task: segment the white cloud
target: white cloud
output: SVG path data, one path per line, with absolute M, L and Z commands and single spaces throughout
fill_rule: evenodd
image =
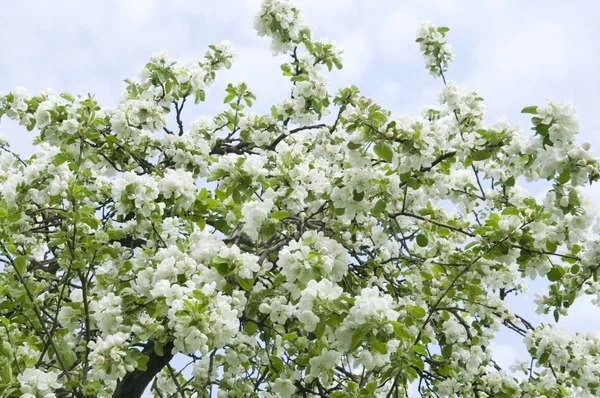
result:
M 490 348 L 494 359 L 497 363 L 502 369 L 508 370 L 510 366 L 514 365 L 517 359 L 523 359 L 517 353 L 517 351 L 513 345 L 509 344 L 505 344 L 493 343 Z
M 367 72 L 372 69 L 372 64 L 375 58 L 375 53 L 369 41 L 369 33 L 365 30 L 352 30 L 339 42 L 339 46 L 344 49 L 343 58 L 344 68 L 339 72 L 333 72 L 331 80 L 340 82 L 344 86 L 350 85 L 357 81 L 361 81 Z
M 398 8 L 389 12 L 382 20 L 377 32 L 377 38 L 374 43 L 378 51 L 380 57 L 396 62 L 405 62 L 410 58 L 415 59 L 419 56 L 418 51 L 418 47 L 415 42 L 414 36 L 420 22 L 423 18 L 422 14 L 417 13 L 413 10 Z

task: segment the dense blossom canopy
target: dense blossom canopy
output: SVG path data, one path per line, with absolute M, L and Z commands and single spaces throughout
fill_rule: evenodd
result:
M 477 93 L 444 77 L 454 52 L 446 42 L 447 28 L 424 23 L 416 36 L 430 73 L 441 78 L 438 107 L 426 107 L 416 116 L 393 115 L 353 86 L 329 94 L 326 73 L 342 66 L 341 51 L 331 40 L 314 40 L 311 26 L 289 0 L 264 0 L 254 23 L 258 33 L 271 39 L 273 53 L 287 56 L 281 69 L 291 82 L 291 94 L 264 116 L 249 111 L 256 97 L 246 83 L 228 85 L 222 112 L 214 117 L 199 117 L 186 127 L 181 119 L 185 104 L 202 102 L 218 71 L 231 66 L 234 53 L 229 42 L 211 46 L 202 62 L 179 63 L 163 53 L 154 54 L 137 79 L 130 79 L 117 107 L 101 107 L 93 98 L 45 91 L 35 96 L 20 87 L 0 97 L 0 115 L 17 121 L 29 131 L 38 130 L 35 155 L 26 160 L 11 151 L 5 139 L 0 145 L 0 397 L 139 396 L 146 389 L 157 397 L 397 397 L 417 392 L 426 397 L 558 397 L 600 395 L 600 344 L 593 334 L 569 334 L 554 325 L 535 325 L 510 309 L 507 299 L 525 292 L 529 280 L 538 277 L 550 281 L 548 294 L 535 300 L 540 312 L 563 316 L 578 297 L 588 293 L 598 303 L 600 250 L 596 209 L 580 188 L 600 178 L 599 165 L 588 144 L 575 143 L 579 122 L 571 104 L 550 103 L 523 109 L 532 115 L 533 133 L 524 133 L 504 119 L 486 124 L 484 101 Z M 504 370 L 494 360 L 490 344 L 496 334 L 506 328 L 519 335 L 532 359 Z M 548 179 L 552 188 L 538 201 L 519 183 Z

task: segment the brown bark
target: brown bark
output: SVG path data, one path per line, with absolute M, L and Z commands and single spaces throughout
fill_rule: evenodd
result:
M 153 378 L 167 365 L 173 357 L 171 353 L 173 346 L 171 342 L 165 343 L 163 348 L 164 350 L 164 356 L 157 355 L 154 350 L 153 342 L 148 342 L 141 353 L 148 356 L 147 369 L 143 371 L 137 369 L 127 375 L 118 383 L 112 398 L 140 398 Z

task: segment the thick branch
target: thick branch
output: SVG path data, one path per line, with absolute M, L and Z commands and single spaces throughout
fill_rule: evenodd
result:
M 153 378 L 166 366 L 173 357 L 171 352 L 174 346 L 171 342 L 164 344 L 164 356 L 158 356 L 154 350 L 153 342 L 148 342 L 141 353 L 150 357 L 146 365 L 147 369 L 144 371 L 137 369 L 132 372 L 127 374 L 118 384 L 116 389 L 113 394 L 113 398 L 140 398 Z

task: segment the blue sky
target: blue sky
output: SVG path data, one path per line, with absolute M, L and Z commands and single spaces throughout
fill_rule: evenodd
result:
M 316 27 L 315 37 L 329 37 L 345 49 L 343 70 L 331 72 L 330 79 L 332 88 L 355 84 L 367 95 L 397 114 L 415 114 L 423 105 L 434 104 L 442 82 L 428 75 L 414 39 L 419 22 L 426 19 L 451 28 L 447 38 L 456 50 L 456 60 L 450 67 L 448 77 L 479 91 L 488 106 L 488 122 L 504 115 L 527 126 L 528 118 L 518 112 L 525 106 L 572 100 L 582 116 L 580 141 L 592 141 L 592 148 L 600 148 L 600 119 L 595 115 L 600 103 L 600 48 L 598 44 L 600 3 L 589 1 L 576 2 L 499 0 L 487 1 L 436 0 L 426 1 L 371 0 L 295 0 L 297 4 Z M 222 108 L 223 89 L 228 82 L 246 80 L 258 97 L 255 111 L 265 111 L 285 96 L 289 89 L 278 67 L 284 58 L 271 56 L 268 39 L 257 37 L 251 25 L 260 0 L 179 0 L 165 1 L 149 0 L 105 1 L 99 2 L 68 0 L 40 1 L 23 0 L 4 4 L 0 20 L 0 93 L 6 93 L 20 85 L 34 92 L 53 86 L 57 92 L 94 93 L 102 105 L 115 105 L 124 86 L 123 79 L 135 76 L 154 51 L 165 49 L 173 58 L 200 60 L 209 44 L 229 38 L 238 54 L 234 68 L 219 75 L 217 84 L 210 89 L 206 103 L 185 109 L 187 121 L 201 115 L 213 115 Z M 562 324 L 570 331 L 600 331 L 600 310 L 582 298 Z M 25 155 L 31 154 L 33 134 L 3 119 L 0 133 L 8 136 L 14 150 Z M 496 347 L 500 362 L 506 364 L 523 349 L 520 339 L 502 335 Z M 533 314 L 533 306 L 523 301 L 517 301 L 524 315 Z M 600 189 L 595 186 L 587 191 L 600 202 Z M 533 283 L 529 299 L 544 286 Z

